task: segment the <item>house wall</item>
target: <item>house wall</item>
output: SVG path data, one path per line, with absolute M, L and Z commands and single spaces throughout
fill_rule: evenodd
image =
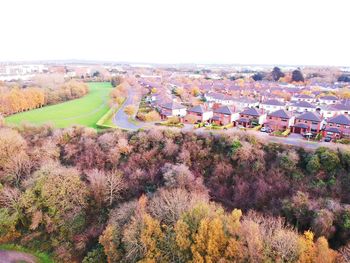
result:
M 304 112 L 308 111 L 311 112 L 315 112 L 316 110 L 316 108 L 309 108 L 301 107 L 289 106 L 289 111 Z
M 269 125 L 273 130 L 278 130 L 283 131 L 289 128 L 290 126 L 290 119 L 284 119 L 279 117 L 267 116 L 265 123 L 267 123 L 271 122 L 273 124 Z
M 261 104 L 260 107 L 262 109 L 267 113 L 270 113 L 281 109 L 285 109 L 285 106 L 273 105 L 271 105 Z
M 203 116 L 201 114 L 192 112 L 188 112 L 186 116 L 184 117 L 184 121 L 187 122 L 191 119 L 193 119 L 191 118 L 195 119 L 195 122 L 203 122 Z
M 319 103 L 321 104 L 332 105 L 337 103 L 337 101 L 335 100 L 331 101 L 333 100 L 327 100 L 319 99 Z
M 326 118 L 330 118 L 335 116 L 341 114 L 341 111 L 333 111 L 321 110 L 320 112 L 323 117 Z
M 182 117 L 186 116 L 187 111 L 186 108 L 182 108 L 184 109 L 176 109 L 172 110 L 172 116 L 178 116 Z
M 208 112 L 204 112 L 203 115 L 202 119 L 203 121 L 207 121 L 213 117 L 213 111 L 206 111 Z
M 296 118 L 295 117 L 295 122 L 294 122 L 295 124 L 300 123 L 306 124 L 309 128 L 308 127 L 308 131 L 312 131 L 310 130 L 313 129 L 317 131 L 318 132 L 320 132 L 321 126 L 321 122 L 313 122 L 309 120 L 304 120 Z

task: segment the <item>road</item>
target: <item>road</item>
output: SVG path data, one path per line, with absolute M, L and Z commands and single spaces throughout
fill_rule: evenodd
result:
M 125 102 L 124 102 L 122 106 L 116 113 L 113 119 L 113 123 L 119 128 L 127 130 L 135 131 L 143 127 L 144 125 L 135 121 L 134 122 L 130 121 L 130 119 L 128 115 L 124 112 L 125 107 L 129 105 L 134 105 L 137 107 L 136 110 L 137 113 L 138 109 L 141 98 L 140 94 L 136 91 L 134 87 L 131 87 L 128 91 L 128 95 Z M 134 100 L 136 97 L 136 101 Z
M 0 263 L 15 263 L 19 262 L 34 263 L 38 262 L 38 261 L 35 256 L 25 253 L 21 252 L 4 250 L 0 250 Z

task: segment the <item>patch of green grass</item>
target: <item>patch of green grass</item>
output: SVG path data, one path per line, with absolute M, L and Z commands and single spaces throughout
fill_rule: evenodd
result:
M 54 261 L 49 254 L 42 252 L 37 251 L 33 251 L 31 250 L 15 244 L 1 244 L 0 247 L 0 249 L 5 250 L 10 250 L 15 251 L 22 252 L 33 255 L 34 256 L 38 259 L 38 263 L 54 263 Z
M 96 128 L 96 123 L 109 109 L 108 104 L 109 94 L 113 88 L 109 82 L 97 82 L 95 83 L 88 83 L 89 87 L 89 93 L 81 98 L 77 99 L 54 105 L 46 106 L 42 108 L 16 114 L 6 118 L 6 123 L 13 124 L 19 124 L 23 122 L 27 122 L 35 124 L 53 123 L 55 127 L 61 128 L 68 127 L 72 125 L 83 125 L 89 127 Z

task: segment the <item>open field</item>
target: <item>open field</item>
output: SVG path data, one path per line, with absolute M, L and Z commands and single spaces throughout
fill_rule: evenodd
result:
M 35 124 L 53 123 L 55 127 L 64 128 L 76 124 L 96 128 L 96 123 L 109 109 L 107 102 L 109 94 L 112 89 L 110 82 L 102 82 L 100 83 L 88 83 L 90 91 L 87 95 L 81 98 L 50 106 L 46 106 L 42 108 L 13 115 L 6 118 L 6 122 L 10 124 L 19 124 L 22 122 L 27 122 Z

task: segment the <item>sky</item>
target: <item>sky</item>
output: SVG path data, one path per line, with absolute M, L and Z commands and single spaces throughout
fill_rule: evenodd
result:
M 299 65 L 327 65 L 350 66 L 350 18 L 348 14 L 350 7 L 350 1 L 346 0 L 209 0 L 95 0 L 0 0 L 0 61 L 53 60 L 75 59 L 86 60 L 101 60 L 125 62 L 160 63 L 259 64 Z

